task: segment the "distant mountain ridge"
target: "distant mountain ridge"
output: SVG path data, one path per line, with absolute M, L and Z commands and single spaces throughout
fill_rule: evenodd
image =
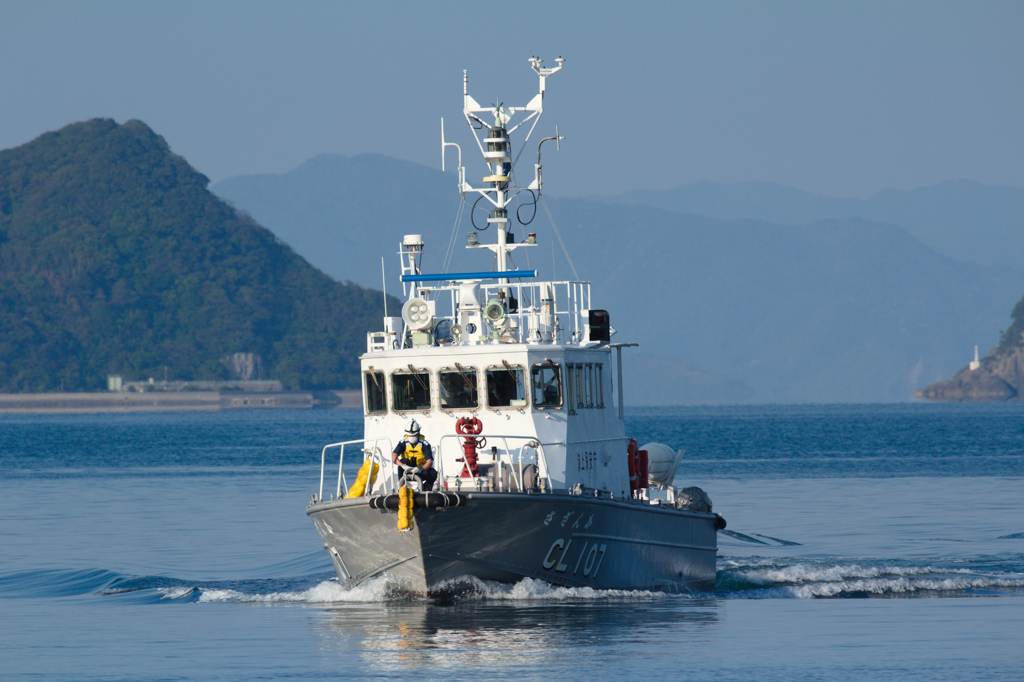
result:
M 607 302 L 616 327 L 630 333 L 626 340 L 641 339 L 644 350 L 683 359 L 689 364 L 752 386 L 747 398 L 763 402 L 867 402 L 910 399 L 915 389 L 942 376 L 942 368 L 960 365 L 975 337 L 995 339 L 1009 302 L 1024 288 L 1024 278 L 1019 273 L 957 262 L 933 252 L 896 227 L 860 220 L 828 221 L 802 226 L 777 226 L 755 221 L 714 221 L 698 216 L 680 216 L 652 209 L 562 201 L 551 204 L 558 215 L 572 216 L 580 232 L 586 230 L 602 248 L 588 248 L 586 262 L 598 301 Z M 681 386 L 668 380 L 649 391 L 662 397 L 679 393 Z
M 260 378 L 277 379 L 292 388 L 343 388 L 358 385 L 358 355 L 365 346 L 365 332 L 378 327 L 383 302 L 379 293 L 333 281 L 252 220 L 241 215 L 207 190 L 208 179 L 171 151 L 165 141 L 142 122 L 96 119 L 70 125 L 0 155 L 0 391 L 94 390 L 105 388 L 107 375 L 116 374 L 128 379 L 217 380 L 231 377 L 231 357 L 251 353 L 264 373 Z
M 725 220 L 626 202 L 547 198 L 547 202 L 582 278 L 593 283 L 594 305 L 610 310 L 618 341 L 641 341 L 641 348 L 626 352 L 626 391 L 630 404 L 669 404 L 714 402 L 869 402 L 910 400 L 916 390 L 953 372 L 977 343 L 995 343 L 1007 310 L 1024 289 L 1024 272 L 1008 267 L 985 266 L 940 254 L 895 225 L 859 218 L 835 218 L 799 225 L 781 225 L 758 220 Z M 370 154 L 351 158 L 324 155 L 285 174 L 231 178 L 212 189 L 251 214 L 326 272 L 366 285 L 380 281 L 380 257 L 384 254 L 389 286 L 397 277 L 395 253 L 403 233 L 423 234 L 427 241 L 425 268 L 441 271 L 459 207 L 455 176 L 422 166 Z M 539 277 L 565 279 L 570 273 L 542 207 L 530 226 L 515 225 L 517 238 L 534 231 L 542 246 L 516 258 L 519 266 L 539 269 Z M 451 271 L 482 269 L 462 248 L 470 224 L 467 208 L 455 235 Z
M 336 278 L 375 288 L 382 286 L 380 257 L 397 252 L 403 235 L 411 233 L 435 234 L 445 224 L 450 225 L 460 202 L 455 194 L 456 178 L 433 169 L 375 154 L 363 154 L 352 157 L 324 154 L 313 158 L 288 173 L 241 176 L 224 180 L 214 185 L 212 191 L 253 216 L 313 264 Z M 385 258 L 387 270 L 394 270 L 395 258 Z
M 927 245 L 948 256 L 987 265 L 993 264 L 1024 270 L 1024 189 L 986 185 L 971 181 L 948 181 L 937 185 L 909 190 L 886 189 L 866 199 L 825 197 L 771 183 L 745 183 L 727 184 L 704 182 L 687 184 L 665 191 L 637 190 L 598 199 L 608 202 L 651 206 L 678 213 L 690 213 L 726 220 L 758 220 L 783 225 L 800 225 L 825 220 L 860 218 L 899 225 Z

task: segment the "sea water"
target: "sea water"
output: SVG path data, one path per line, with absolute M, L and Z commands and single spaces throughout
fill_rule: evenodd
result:
M 361 435 L 361 414 L 347 410 L 54 416 L 0 415 L 0 678 L 40 680 L 342 678 L 407 679 L 852 679 L 1022 679 L 1024 668 L 1024 403 L 995 405 L 770 406 L 636 409 L 626 411 L 627 431 L 641 442 L 658 441 L 686 449 L 676 484 L 704 487 L 729 526 L 719 537 L 717 593 L 689 595 L 559 588 L 531 579 L 509 586 L 469 580 L 460 596 L 442 603 L 411 597 L 384 577 L 349 591 L 341 588 L 304 508 L 319 486 L 321 446 Z

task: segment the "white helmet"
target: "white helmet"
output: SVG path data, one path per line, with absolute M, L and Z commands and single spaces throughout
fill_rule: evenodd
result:
M 406 434 L 414 435 L 413 434 L 419 435 L 420 431 L 420 426 L 416 420 L 411 420 L 406 430 Z

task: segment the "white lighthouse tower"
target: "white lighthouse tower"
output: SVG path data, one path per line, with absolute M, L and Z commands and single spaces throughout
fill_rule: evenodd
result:
M 978 347 L 979 346 L 975 345 L 974 350 L 974 360 L 969 363 L 969 370 L 972 371 L 978 370 L 980 367 L 980 363 L 978 353 Z

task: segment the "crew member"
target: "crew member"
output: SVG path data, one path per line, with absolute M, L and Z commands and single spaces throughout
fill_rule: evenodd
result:
M 393 462 L 399 465 L 398 470 L 399 480 L 403 479 L 404 473 L 403 465 L 409 468 L 410 473 L 420 479 L 424 491 L 431 491 L 437 478 L 437 472 L 433 467 L 432 449 L 429 443 L 420 438 L 420 425 L 413 419 L 407 428 L 405 437 L 396 447 L 393 452 Z

